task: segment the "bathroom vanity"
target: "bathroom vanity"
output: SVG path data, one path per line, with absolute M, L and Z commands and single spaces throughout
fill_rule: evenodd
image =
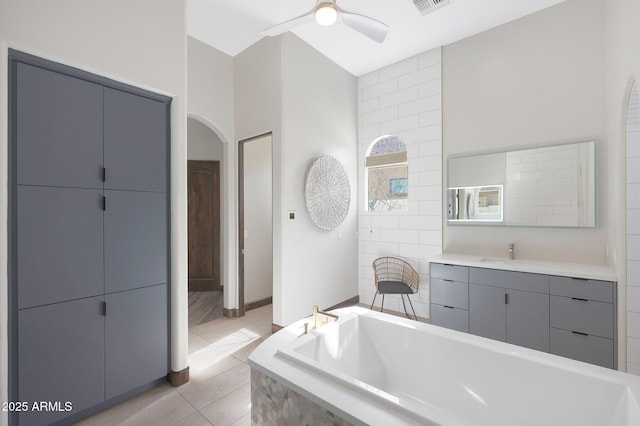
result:
M 617 368 L 616 283 L 617 279 L 613 270 L 607 266 L 537 261 L 525 261 L 450 254 L 442 254 L 430 260 L 430 322 L 435 325 L 457 330 L 610 368 Z

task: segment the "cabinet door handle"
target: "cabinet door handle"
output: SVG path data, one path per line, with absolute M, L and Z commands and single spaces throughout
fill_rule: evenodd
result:
M 102 167 L 102 181 L 105 182 L 106 182 L 106 168 L 104 167 Z
M 590 301 L 588 299 L 573 297 L 570 298 L 573 300 L 586 302 Z
M 106 211 L 106 198 L 104 195 L 102 198 L 102 206 L 101 206 L 103 211 Z
M 107 317 L 107 305 L 106 301 L 103 301 L 102 304 L 102 312 L 103 316 Z
M 590 336 L 588 335 L 590 334 L 581 332 L 575 331 L 570 331 L 574 334 L 585 336 Z
M 509 296 L 508 298 L 509 294 L 507 293 L 505 293 L 504 298 L 505 304 L 508 304 L 509 302 Z

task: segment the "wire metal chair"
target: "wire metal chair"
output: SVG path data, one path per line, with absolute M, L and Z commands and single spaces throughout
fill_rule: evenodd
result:
M 417 321 L 417 317 L 411 301 L 408 295 L 417 293 L 419 289 L 419 275 L 413 267 L 406 260 L 396 257 L 386 256 L 375 259 L 372 264 L 375 278 L 376 292 L 370 309 L 372 309 L 378 294 L 382 294 L 382 299 L 381 312 L 383 311 L 385 294 L 400 294 L 405 312 L 408 318 L 411 318 L 407 310 L 403 295 L 406 295 L 412 309 L 414 317 Z

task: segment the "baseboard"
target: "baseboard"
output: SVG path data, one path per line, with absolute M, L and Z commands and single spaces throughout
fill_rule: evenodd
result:
M 272 297 L 268 297 L 268 298 L 245 304 L 245 312 L 248 311 L 272 304 Z
M 227 318 L 239 318 L 240 316 L 240 310 L 236 308 L 228 309 L 230 308 L 223 308 L 223 316 Z
M 170 384 L 174 387 L 178 387 L 185 384 L 189 381 L 189 367 L 187 367 L 180 371 L 176 372 L 172 371 L 168 374 L 167 379 Z
M 359 296 L 355 296 L 351 298 L 337 304 L 326 309 L 328 311 L 341 308 L 357 305 L 359 302 Z
M 360 304 L 359 303 L 359 296 L 355 296 L 353 297 L 348 299 L 324 310 L 329 311 L 336 309 L 352 306 Z M 272 335 L 285 327 L 280 326 L 276 324 L 272 324 Z
M 406 314 L 403 312 L 396 311 L 389 309 L 385 308 L 383 312 L 384 313 L 400 317 L 407 318 Z M 430 322 L 428 318 L 419 316 L 417 317 L 419 322 L 429 323 Z M 370 309 L 370 305 L 359 303 L 358 306 L 365 308 Z M 373 311 L 380 312 L 380 307 L 375 305 Z

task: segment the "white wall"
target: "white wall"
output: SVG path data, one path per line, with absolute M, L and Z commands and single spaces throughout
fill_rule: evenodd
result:
M 271 134 L 243 143 L 244 201 L 244 262 L 245 266 L 244 285 L 244 304 L 255 302 L 272 297 L 273 281 L 273 239 L 272 212 L 273 208 L 272 171 L 272 149 Z
M 638 298 L 633 296 L 633 290 L 628 292 L 627 281 L 632 285 L 638 282 L 635 273 L 627 275 L 627 257 L 625 243 L 625 222 L 626 177 L 625 156 L 626 111 L 632 81 L 640 82 L 640 27 L 637 23 L 640 16 L 640 3 L 634 0 L 603 0 L 606 6 L 604 15 L 606 51 L 605 59 L 606 67 L 606 129 L 609 142 L 606 160 L 610 171 L 608 175 L 608 204 L 617 207 L 611 209 L 608 222 L 609 239 L 612 243 L 612 260 L 615 264 L 619 279 L 618 290 L 618 305 L 619 367 L 624 369 L 625 365 L 630 373 L 640 374 L 640 348 L 638 344 L 640 321 L 639 315 L 627 315 L 626 311 L 637 312 Z M 631 196 L 626 201 L 626 205 L 630 206 Z
M 357 79 L 289 32 L 283 36 L 283 85 L 281 162 L 282 177 L 281 210 L 276 219 L 282 226 L 281 279 L 283 313 L 278 324 L 285 325 L 311 314 L 313 305 L 317 304 L 321 308 L 327 308 L 358 295 L 357 272 L 357 196 L 357 150 Z M 323 155 L 331 155 L 343 165 L 351 186 L 351 201 L 345 221 L 335 229 L 330 231 L 320 229 L 312 223 L 304 199 L 304 184 L 307 172 L 313 161 Z M 287 215 L 288 210 L 297 210 L 297 220 L 289 221 Z
M 443 251 L 506 257 L 509 243 L 515 243 L 517 257 L 605 264 L 607 260 L 607 230 L 609 209 L 607 152 L 610 142 L 605 136 L 604 109 L 604 0 L 570 0 L 556 6 L 450 45 L 443 47 L 443 157 L 463 153 L 526 147 L 550 143 L 592 140 L 598 140 L 597 154 L 599 166 L 599 223 L 596 229 L 569 229 L 547 228 L 447 226 L 445 218 L 443 237 Z
M 355 296 L 357 292 L 357 260 L 355 199 L 344 222 L 337 230 L 323 231 L 313 225 L 306 210 L 303 193 L 306 173 L 314 159 L 322 155 L 332 155 L 342 163 L 352 184 L 352 193 L 356 194 L 356 79 L 293 35 L 286 34 L 276 38 L 265 38 L 236 57 L 235 100 L 236 134 L 238 141 L 272 131 L 273 143 L 274 243 L 273 320 L 275 324 L 284 326 L 310 314 L 313 304 L 326 308 Z M 297 220 L 289 222 L 286 212 L 296 210 Z
M 360 303 L 371 304 L 375 294 L 375 287 L 372 263 L 375 258 L 386 255 L 399 256 L 408 260 L 421 275 L 419 297 L 412 296 L 412 302 L 418 316 L 429 317 L 428 257 L 441 252 L 442 207 L 441 164 L 441 48 L 430 51 L 358 78 L 358 160 L 359 268 L 359 289 Z M 366 212 L 366 185 L 365 155 L 370 144 L 378 137 L 386 134 L 398 136 L 406 145 L 408 150 L 409 190 L 409 212 Z M 400 296 L 385 297 L 385 308 L 403 312 Z
M 218 136 L 211 129 L 201 122 L 193 118 L 187 118 L 187 125 L 188 133 L 187 154 L 188 160 L 215 161 L 221 161 L 223 158 L 223 147 L 222 142 Z
M 282 39 L 266 37 L 236 56 L 234 60 L 235 80 L 234 78 L 235 126 L 236 142 L 272 132 L 272 151 L 273 217 L 279 218 L 282 211 L 281 204 L 282 190 L 281 185 L 282 165 L 281 152 L 282 82 Z M 273 323 L 283 325 L 282 287 L 281 283 L 282 267 L 281 257 L 282 245 L 280 220 L 273 220 Z
M 0 170 L 7 171 L 7 48 L 10 47 L 174 97 L 171 114 L 172 160 L 171 164 L 172 218 L 171 224 L 172 316 L 172 344 L 171 369 L 178 372 L 187 366 L 187 279 L 186 116 L 186 37 L 184 0 L 142 0 L 131 2 L 122 0 L 104 1 L 69 0 L 64 2 L 53 2 L 45 0 L 3 0 L 0 6 L 0 111 Z M 7 208 L 7 177 L 4 171 L 0 176 L 0 401 L 7 401 L 7 252 L 6 218 Z M 7 413 L 2 413 L 0 423 L 7 424 Z
M 187 42 L 188 116 L 205 125 L 214 132 L 222 143 L 221 172 L 221 238 L 222 248 L 221 279 L 224 286 L 224 307 L 230 309 L 238 308 L 237 255 L 238 224 L 237 217 L 237 153 L 235 141 L 234 116 L 234 59 L 223 53 L 189 36 Z

